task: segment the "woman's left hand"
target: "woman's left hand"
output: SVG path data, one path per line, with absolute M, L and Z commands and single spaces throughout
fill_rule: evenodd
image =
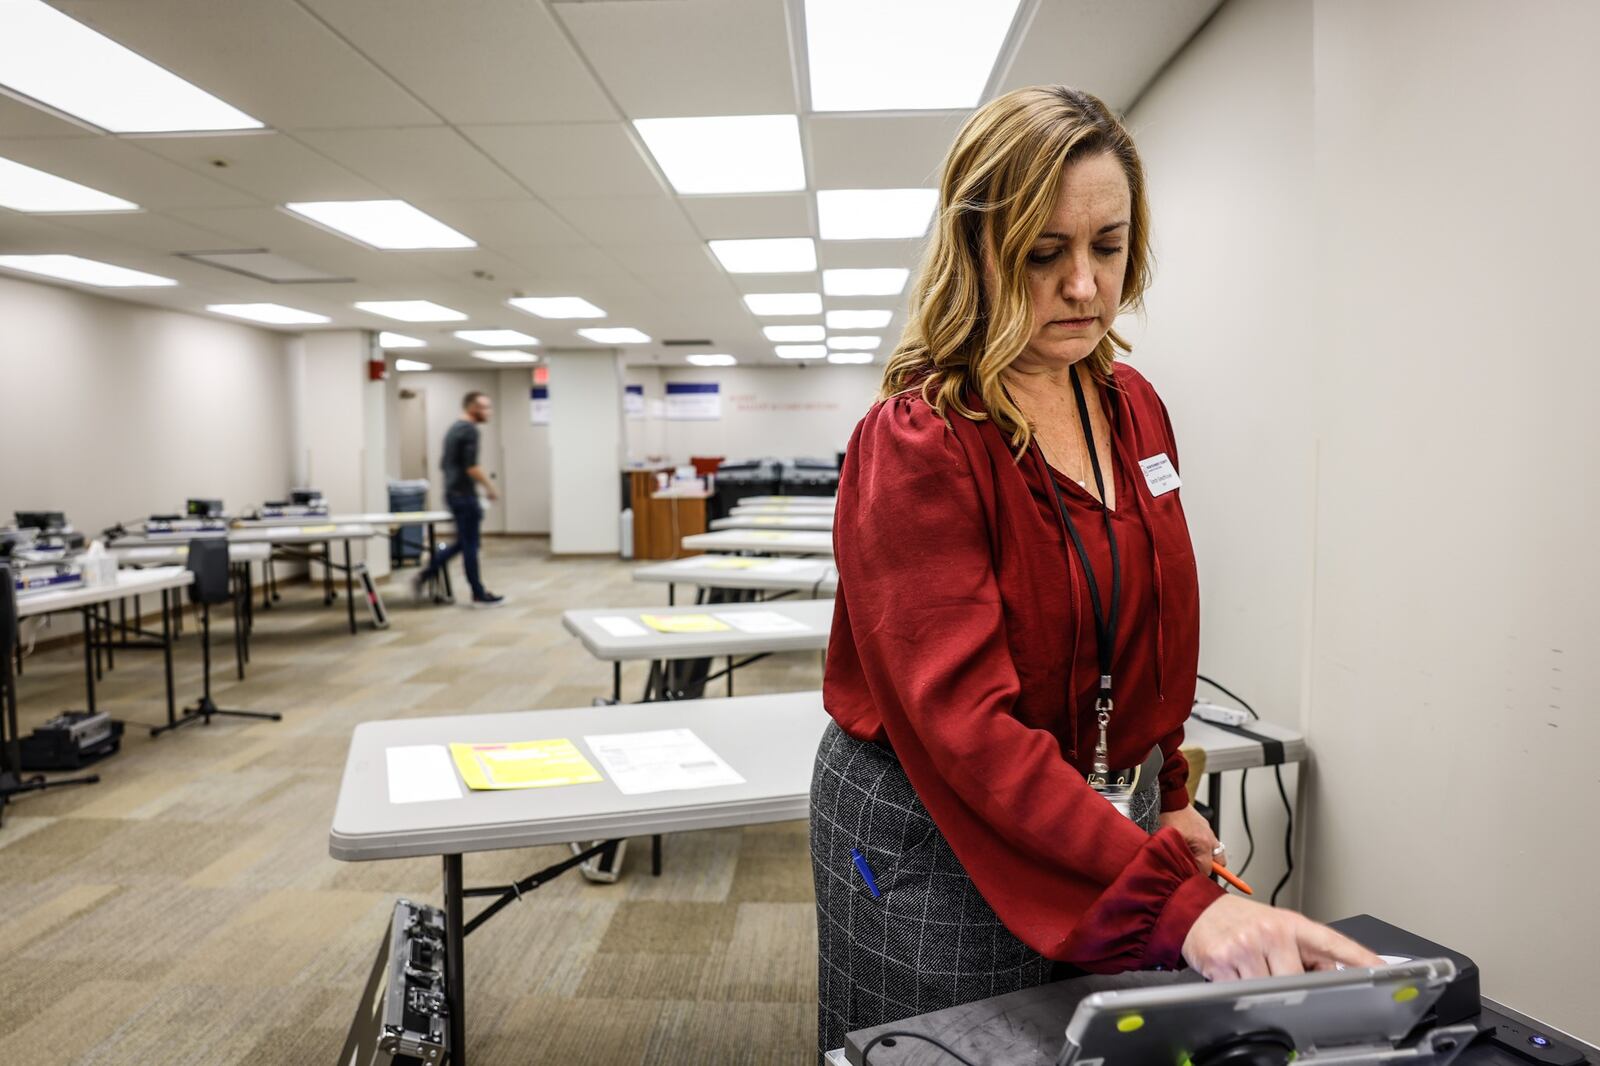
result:
M 1225 850 L 1219 851 L 1220 843 L 1212 831 L 1209 823 L 1191 805 L 1182 809 L 1161 813 L 1158 820 L 1162 828 L 1175 827 L 1185 839 L 1201 871 L 1210 874 L 1212 861 L 1227 866 L 1227 856 Z

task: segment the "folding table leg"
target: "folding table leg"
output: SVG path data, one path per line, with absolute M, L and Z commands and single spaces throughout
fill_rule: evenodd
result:
M 466 1066 L 464 982 L 464 892 L 462 855 L 443 855 L 444 908 L 446 913 L 446 997 L 449 1009 L 450 1066 Z

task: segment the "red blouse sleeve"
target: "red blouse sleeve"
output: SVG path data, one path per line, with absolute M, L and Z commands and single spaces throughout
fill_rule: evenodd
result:
M 865 417 L 850 448 L 836 512 L 835 543 L 840 582 L 833 641 L 850 643 L 830 656 L 825 698 L 864 688 L 913 786 L 986 900 L 1015 935 L 1046 956 L 1100 972 L 1181 965 L 1181 945 L 1195 919 L 1222 891 L 1199 873 L 1181 835 L 1169 828 L 1149 837 L 1097 795 L 1064 757 L 1053 734 L 1024 725 L 1011 714 L 1020 686 L 1009 651 L 978 483 L 965 450 L 954 432 L 923 402 L 897 398 L 879 405 Z

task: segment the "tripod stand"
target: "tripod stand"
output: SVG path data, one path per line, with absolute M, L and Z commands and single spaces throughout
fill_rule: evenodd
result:
M 99 781 L 98 775 L 58 780 L 48 780 L 42 775 L 22 777 L 13 651 L 17 644 L 19 626 L 14 579 L 9 567 L 0 566 L 0 653 L 0 696 L 3 700 L 3 711 L 0 715 L 0 819 L 6 805 L 13 796 L 58 787 L 93 784 Z

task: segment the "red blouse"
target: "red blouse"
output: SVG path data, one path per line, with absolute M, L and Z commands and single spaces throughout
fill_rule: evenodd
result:
M 1053 474 L 1034 447 L 1018 462 L 994 423 L 941 417 L 914 393 L 877 403 L 856 427 L 841 474 L 834 528 L 839 584 L 824 682 L 824 705 L 845 732 L 861 740 L 888 740 L 930 814 L 990 905 L 1013 934 L 1048 957 L 1096 971 L 1181 966 L 1181 946 L 1196 917 L 1221 894 L 1173 828 L 1148 836 L 1092 790 L 1085 781 L 1097 734 L 1093 707 L 1099 672 L 1087 580 L 1069 544 L 1045 476 Z M 1138 462 L 1164 453 L 1178 466 L 1167 410 L 1142 374 L 1118 363 L 1113 388 L 1099 390 L 1113 430 L 1116 511 L 1112 515 L 1122 566 L 1122 614 L 1114 657 L 1115 709 L 1109 730 L 1111 766 L 1135 766 L 1158 743 L 1167 758 L 1160 776 L 1163 811 L 1186 807 L 1187 764 L 1178 751 L 1195 688 L 1198 653 L 1198 587 L 1193 553 L 1177 489 L 1153 497 Z M 1054 475 L 1103 590 L 1109 596 L 1110 556 L 1100 504 L 1074 481 Z

